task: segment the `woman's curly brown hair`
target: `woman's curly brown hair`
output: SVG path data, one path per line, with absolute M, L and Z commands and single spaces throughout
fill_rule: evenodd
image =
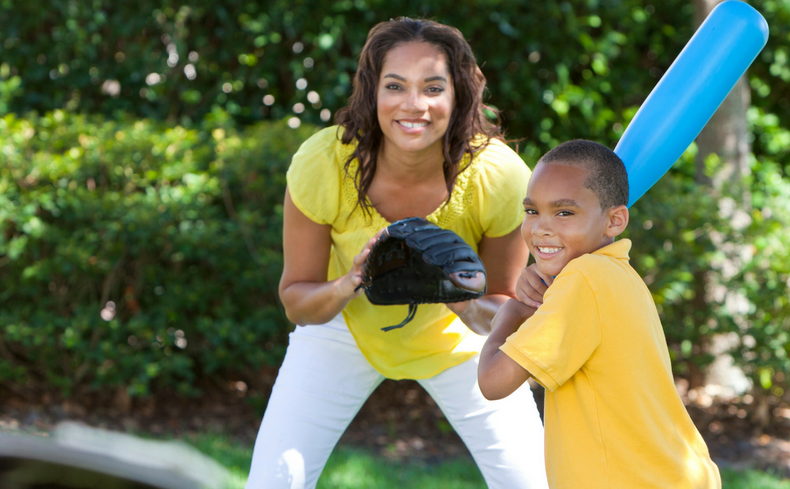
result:
M 471 48 L 458 29 L 432 21 L 401 17 L 397 19 L 379 23 L 372 28 L 360 55 L 359 66 L 353 81 L 353 90 L 347 106 L 339 110 L 336 115 L 336 122 L 345 129 L 340 140 L 346 145 L 357 139 L 358 145 L 344 165 L 348 175 L 351 162 L 356 158 L 359 162 L 354 179 L 358 195 L 358 204 L 366 214 L 371 215 L 366 196 L 376 170 L 378 153 L 381 147 L 383 136 L 377 116 L 377 89 L 386 54 L 395 47 L 410 42 L 424 42 L 434 45 L 444 53 L 453 84 L 455 97 L 453 110 L 448 127 L 443 139 L 444 175 L 449 194 L 451 194 L 464 155 L 469 154 L 472 159 L 475 153 L 486 147 L 492 138 L 503 139 L 500 128 L 488 120 L 484 113 L 485 106 L 482 101 L 486 80 L 478 66 Z

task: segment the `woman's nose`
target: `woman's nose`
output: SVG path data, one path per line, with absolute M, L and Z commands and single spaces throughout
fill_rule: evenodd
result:
M 405 103 L 407 109 L 421 112 L 427 110 L 427 104 L 425 98 L 420 90 L 413 90 L 408 93 Z

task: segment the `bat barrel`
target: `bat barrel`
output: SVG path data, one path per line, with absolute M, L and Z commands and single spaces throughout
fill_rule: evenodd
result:
M 642 105 L 627 128 L 614 150 L 623 161 L 629 174 L 629 207 L 645 193 L 675 163 L 696 137 L 765 45 L 768 37 L 768 26 L 762 15 L 749 5 L 739 0 L 728 0 L 715 7 L 678 56 Z

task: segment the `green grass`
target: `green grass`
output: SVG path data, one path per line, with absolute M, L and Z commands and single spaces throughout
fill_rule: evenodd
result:
M 721 471 L 723 489 L 790 489 L 790 480 L 783 480 L 773 474 L 751 470 L 745 471 L 738 471 L 726 469 Z
M 334 451 L 318 483 L 317 489 L 400 489 L 404 487 L 412 487 L 430 489 L 485 489 L 486 485 L 478 469 L 470 459 L 461 458 L 431 465 L 417 464 L 399 464 L 363 451 L 340 447 Z M 233 474 L 227 489 L 243 489 L 247 478 L 252 451 L 251 447 L 239 446 L 223 435 L 204 434 L 183 440 L 226 467 Z M 750 470 L 740 471 L 726 469 L 721 472 L 724 489 L 790 489 L 790 481 L 782 479 L 771 473 Z
M 471 459 L 461 458 L 431 465 L 419 464 L 399 464 L 363 451 L 340 447 L 333 452 L 318 483 L 317 489 L 359 489 L 376 488 L 387 489 L 392 488 L 415 487 L 429 489 L 485 489 L 486 486 L 478 469 Z M 238 446 L 225 436 L 214 434 L 203 434 L 183 440 L 226 467 L 232 475 L 227 489 L 242 489 L 246 481 L 252 453 L 251 447 Z

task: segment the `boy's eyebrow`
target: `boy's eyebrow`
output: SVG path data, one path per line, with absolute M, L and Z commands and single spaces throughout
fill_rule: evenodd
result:
M 551 207 L 581 207 L 577 202 L 571 199 L 561 199 L 551 203 Z M 523 201 L 523 206 L 533 206 L 535 205 L 529 197 L 526 197 Z
M 571 199 L 561 199 L 550 203 L 554 207 L 581 207 L 577 202 Z
M 440 81 L 447 82 L 447 77 L 437 75 L 430 77 L 424 79 L 424 82 Z M 399 75 L 392 73 L 386 74 L 381 78 L 394 78 L 401 81 L 407 81 L 406 78 Z

